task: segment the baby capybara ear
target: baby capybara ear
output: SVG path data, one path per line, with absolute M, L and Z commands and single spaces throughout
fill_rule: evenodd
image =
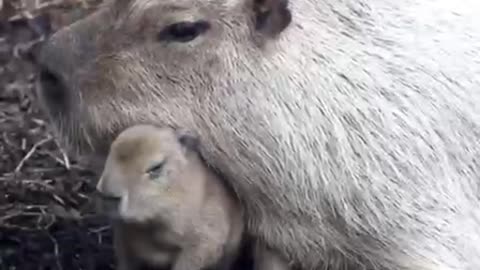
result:
M 179 142 L 182 146 L 189 150 L 196 151 L 197 151 L 200 143 L 199 136 L 194 132 L 190 130 L 183 129 L 179 129 L 177 130 L 176 131 L 176 135 Z
M 271 36 L 275 36 L 279 34 L 291 23 L 292 17 L 291 11 L 288 7 L 288 0 L 253 0 L 253 7 L 255 24 L 256 30 L 261 32 L 266 35 Z

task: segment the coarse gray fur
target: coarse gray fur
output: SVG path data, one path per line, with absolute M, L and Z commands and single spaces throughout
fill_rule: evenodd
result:
M 120 130 L 133 124 L 152 123 L 195 130 L 202 139 L 201 153 L 207 162 L 221 172 L 238 195 L 246 209 L 248 231 L 302 266 L 304 270 L 314 269 L 445 270 L 480 270 L 480 2 L 476 0 L 290 0 L 291 22 L 285 29 L 273 25 L 285 13 L 273 13 L 277 20 L 270 20 L 271 33 L 254 27 L 258 13 L 252 7 L 252 0 L 119 0 L 107 3 L 98 12 L 56 33 L 42 50 L 41 63 L 61 81 L 53 84 L 45 75 L 39 97 L 60 134 L 73 149 L 102 159 L 109 143 Z M 189 43 L 156 41 L 157 34 L 170 22 L 205 20 L 211 24 L 211 30 Z M 271 10 L 278 11 L 285 0 L 264 0 Z M 165 8 L 173 2 L 181 8 Z

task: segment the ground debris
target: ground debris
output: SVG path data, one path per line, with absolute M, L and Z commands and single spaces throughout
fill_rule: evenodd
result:
M 107 221 L 95 214 L 91 195 L 94 190 L 92 179 L 96 176 L 66 154 L 49 130 L 46 119 L 37 108 L 34 91 L 34 81 L 37 68 L 23 57 L 36 42 L 42 42 L 49 34 L 89 13 L 101 1 L 95 0 L 0 0 L 0 203 L 0 270 L 38 270 L 113 269 L 113 263 L 111 241 L 111 231 Z

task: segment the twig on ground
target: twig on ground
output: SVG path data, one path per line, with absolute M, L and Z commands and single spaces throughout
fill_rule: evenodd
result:
M 48 179 L 47 181 L 43 180 L 39 181 L 40 180 L 17 180 L 14 182 L 19 183 L 23 186 L 31 185 L 35 185 L 40 186 L 44 188 L 49 191 L 52 191 L 56 189 L 48 183 Z M 9 181 L 13 178 L 2 178 L 4 177 L 0 178 L 0 181 Z
M 26 161 L 34 154 L 37 149 L 37 148 L 46 143 L 52 139 L 52 137 L 48 136 L 50 137 L 45 138 L 38 142 L 34 144 L 32 148 L 30 150 L 19 163 L 16 168 L 15 167 L 14 173 L 16 173 L 20 172 Z
M 36 125 L 41 126 L 46 126 L 46 124 L 44 120 L 36 118 L 32 118 L 31 121 L 35 123 Z
M 70 165 L 70 161 L 68 155 L 67 155 L 65 150 L 61 147 L 60 143 L 55 139 L 54 140 L 54 141 L 63 158 L 64 164 L 63 164 L 67 170 L 70 170 L 71 166 Z
M 26 139 L 24 138 L 22 138 L 21 144 L 21 148 L 22 150 L 26 150 Z
M 95 233 L 101 233 L 110 229 L 110 226 L 102 226 L 102 227 L 94 229 L 89 230 L 90 232 Z
M 0 224 L 4 223 L 4 222 L 16 217 L 20 216 L 33 217 L 41 217 L 42 215 L 42 213 L 34 213 L 19 211 L 17 211 L 10 214 L 8 214 L 4 216 L 0 217 Z
M 26 210 L 39 209 L 45 209 L 48 207 L 44 205 L 29 205 L 25 207 Z
M 59 249 L 57 240 L 50 234 L 48 234 L 48 235 L 52 242 L 54 246 L 54 252 L 56 260 L 56 263 L 59 270 L 63 270 L 62 266 L 60 262 L 60 260 Z
M 63 160 L 56 156 L 56 154 L 51 152 L 52 151 L 42 151 L 42 154 L 48 155 L 49 156 L 55 161 L 63 167 L 69 170 L 70 165 L 68 164 L 66 164 L 65 160 Z
M 44 9 L 53 7 L 58 6 L 64 4 L 64 1 L 60 0 L 56 0 L 54 1 L 49 2 L 45 3 L 42 3 L 37 6 L 37 10 L 42 10 Z
M 12 213 L 4 215 L 5 216 L 0 217 L 0 224 L 2 224 L 6 221 L 12 218 L 19 216 L 22 213 L 18 211 L 13 213 Z
M 53 194 L 52 195 L 53 199 L 59 203 L 64 206 L 66 205 L 65 201 L 58 196 L 59 195 Z
M 19 148 L 16 146 L 18 145 L 16 145 L 13 143 L 11 141 L 8 137 L 7 132 L 3 132 L 2 137 L 3 135 L 4 142 L 13 149 Z
M 81 198 L 86 200 L 90 198 L 89 197 L 81 193 L 76 194 Z
M 0 227 L 10 229 L 17 229 L 26 231 L 39 230 L 46 230 L 50 228 L 56 221 L 55 216 L 46 212 L 47 206 L 41 205 L 30 205 L 25 207 L 22 209 L 16 210 L 6 214 L 0 217 Z M 35 223 L 36 227 L 32 228 L 10 224 L 9 225 L 8 221 L 15 218 L 18 217 L 33 217 L 37 219 Z M 26 212 L 34 210 L 36 212 Z M 44 220 L 49 221 L 45 224 Z
M 105 226 L 95 229 L 90 230 L 88 231 L 97 235 L 97 241 L 99 244 L 103 244 L 103 240 L 102 233 L 110 229 L 110 226 Z

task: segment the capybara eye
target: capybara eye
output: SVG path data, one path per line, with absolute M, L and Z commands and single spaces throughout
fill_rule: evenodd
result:
M 205 32 L 210 29 L 210 24 L 205 21 L 198 21 L 194 22 L 183 22 L 172 24 L 163 29 L 158 35 L 158 40 L 163 41 L 188 42 L 193 40 L 197 37 Z
M 161 174 L 165 164 L 165 161 L 164 161 L 157 163 L 147 169 L 147 173 L 149 174 L 152 179 L 156 178 Z

